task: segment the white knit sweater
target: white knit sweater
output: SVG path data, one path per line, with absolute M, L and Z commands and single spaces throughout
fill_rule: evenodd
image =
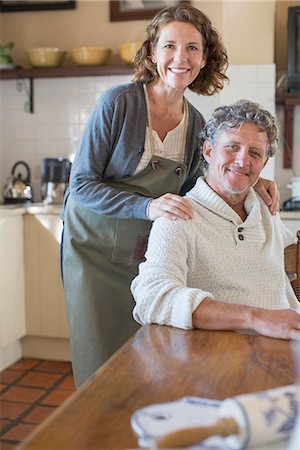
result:
M 248 215 L 244 222 L 233 209 L 212 190 L 203 179 L 199 178 L 195 186 L 187 195 L 192 204 L 194 211 L 194 219 L 173 221 L 162 218 L 156 220 L 151 230 L 145 262 L 140 264 L 138 276 L 133 280 L 131 288 L 136 304 L 133 313 L 134 318 L 141 324 L 154 323 L 188 329 L 192 328 L 192 314 L 204 298 L 209 298 L 225 302 L 269 309 L 297 308 L 299 304 L 284 270 L 284 247 L 296 242 L 296 238 L 283 224 L 278 214 L 273 217 L 261 198 L 251 188 L 245 201 L 245 209 Z

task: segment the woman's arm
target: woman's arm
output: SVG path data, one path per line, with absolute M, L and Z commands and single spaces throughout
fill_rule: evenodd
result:
M 109 185 L 109 179 L 120 179 L 132 175 L 141 155 L 139 151 L 144 142 L 145 129 L 141 125 L 146 125 L 145 112 L 140 114 L 137 126 L 139 131 L 138 137 L 132 135 L 132 116 L 136 117 L 136 110 L 133 106 L 134 101 L 139 107 L 142 100 L 137 87 L 128 85 L 113 88 L 103 94 L 99 99 L 94 109 L 82 135 L 72 168 L 70 180 L 70 193 L 77 201 L 96 213 L 118 218 L 136 218 L 147 219 L 146 212 L 149 198 L 135 193 L 127 192 Z

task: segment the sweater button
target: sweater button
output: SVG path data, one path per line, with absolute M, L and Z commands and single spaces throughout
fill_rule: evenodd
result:
M 245 229 L 242 227 L 240 227 L 236 230 L 240 233 Z
M 244 240 L 244 236 L 241 234 L 238 235 L 239 240 L 243 241 Z

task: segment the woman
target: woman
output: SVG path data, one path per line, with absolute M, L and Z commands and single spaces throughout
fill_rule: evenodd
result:
M 192 6 L 186 5 L 163 9 L 156 15 L 146 30 L 147 38 L 142 45 L 135 58 L 136 73 L 134 82 L 109 89 L 98 101 L 85 130 L 73 164 L 69 191 L 66 196 L 64 219 L 63 270 L 71 344 L 73 370 L 77 387 L 85 380 L 134 333 L 138 326 L 132 317 L 133 301 L 130 291 L 130 283 L 137 273 L 137 267 L 143 258 L 152 221 L 161 216 L 174 220 L 179 217 L 187 220 L 193 217 L 192 209 L 182 195 L 192 187 L 201 172 L 198 145 L 198 136 L 204 124 L 203 116 L 184 98 L 184 92 L 187 87 L 198 94 L 211 95 L 220 90 L 227 79 L 224 73 L 227 67 L 227 55 L 220 38 L 205 15 Z M 276 198 L 270 206 L 275 208 Z

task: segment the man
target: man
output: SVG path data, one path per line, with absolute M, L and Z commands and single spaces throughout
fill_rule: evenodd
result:
M 284 248 L 295 242 L 295 238 L 284 226 L 278 214 L 272 217 L 267 207 L 253 188 L 269 158 L 275 154 L 279 133 L 274 117 L 254 103 L 242 100 L 232 105 L 218 108 L 206 125 L 202 133 L 202 155 L 207 167 L 207 176 L 198 179 L 196 184 L 186 197 L 191 202 L 194 213 L 192 219 L 171 221 L 161 218 L 155 221 L 150 235 L 146 259 L 139 267 L 139 274 L 132 283 L 132 290 L 136 303 L 133 314 L 138 323 L 155 323 L 188 329 L 195 328 L 217 330 L 250 330 L 266 336 L 287 339 L 300 339 L 300 315 L 297 311 L 299 304 L 284 270 Z

